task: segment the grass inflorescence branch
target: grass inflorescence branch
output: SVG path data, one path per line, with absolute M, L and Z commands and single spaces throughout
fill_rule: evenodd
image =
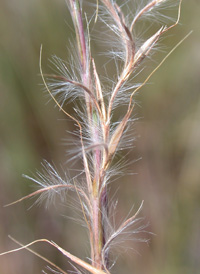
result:
M 171 51 L 141 84 L 135 84 L 130 88 L 131 77 L 138 74 L 138 68 L 142 69 L 144 61 L 152 52 L 159 42 L 160 37 L 178 24 L 180 17 L 181 0 L 177 1 L 178 9 L 177 21 L 170 25 L 162 25 L 149 37 L 144 41 L 139 43 L 135 33 L 135 28 L 147 15 L 169 1 L 165 0 L 157 0 L 149 1 L 136 12 L 134 16 L 127 17 L 115 0 L 100 0 L 95 2 L 94 15 L 88 20 L 84 8 L 84 3 L 80 0 L 66 0 L 72 19 L 75 31 L 78 62 L 74 70 L 74 64 L 69 68 L 61 59 L 53 57 L 58 74 L 44 74 L 42 68 L 42 46 L 40 52 L 40 72 L 44 85 L 50 96 L 61 111 L 77 125 L 80 142 L 80 153 L 83 165 L 81 184 L 78 180 L 79 176 L 70 179 L 59 175 L 56 169 L 47 162 L 43 162 L 43 173 L 37 172 L 37 177 L 24 177 L 38 184 L 40 189 L 8 205 L 12 205 L 31 197 L 40 195 L 40 197 L 50 199 L 55 195 L 60 195 L 61 201 L 66 202 L 64 198 L 70 190 L 77 196 L 85 223 L 89 231 L 90 251 L 90 263 L 81 260 L 53 242 L 46 239 L 40 239 L 24 245 L 12 239 L 22 247 L 0 254 L 2 255 L 21 250 L 26 249 L 35 254 L 62 273 L 68 273 L 28 247 L 39 242 L 44 242 L 54 247 L 71 261 L 90 273 L 97 274 L 111 273 L 110 250 L 117 238 L 126 233 L 130 235 L 142 232 L 145 226 L 135 226 L 140 219 L 138 216 L 143 206 L 143 201 L 135 214 L 122 222 L 118 228 L 113 227 L 110 218 L 110 205 L 108 187 L 114 174 L 112 166 L 113 159 L 121 148 L 121 144 L 129 125 L 133 121 L 131 117 L 135 104 L 134 97 L 137 91 L 143 87 L 171 53 Z M 116 62 L 120 59 L 120 66 L 116 65 L 117 77 L 113 77 L 106 89 L 101 80 L 100 70 L 91 50 L 90 25 L 94 23 L 93 29 L 99 20 L 104 23 L 104 27 L 109 29 L 117 39 L 117 50 L 112 50 L 110 58 Z M 126 106 L 125 113 L 119 121 L 113 122 L 112 116 L 118 111 L 118 104 L 120 95 Z M 79 104 L 74 103 L 74 115 L 66 110 L 65 105 L 71 98 L 80 102 Z M 75 266 L 76 273 L 80 273 Z

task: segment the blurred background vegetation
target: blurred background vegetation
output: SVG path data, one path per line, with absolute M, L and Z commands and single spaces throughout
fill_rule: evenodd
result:
M 166 48 L 155 55 L 156 62 L 150 64 L 150 68 L 154 67 L 176 43 L 192 30 L 192 34 L 168 59 L 137 97 L 138 105 L 135 111 L 136 116 L 140 118 L 135 126 L 134 133 L 136 140 L 133 151 L 129 154 L 128 159 L 142 159 L 129 166 L 135 176 L 126 176 L 112 184 L 111 192 L 120 187 L 117 196 L 119 200 L 117 219 L 121 221 L 134 203 L 137 209 L 141 200 L 145 201 L 141 215 L 145 217 L 144 223 L 149 223 L 147 230 L 156 234 L 145 236 L 150 239 L 149 245 L 133 242 L 128 244 L 131 250 L 121 250 L 115 273 L 156 274 L 178 274 L 199 273 L 200 265 L 199 255 L 200 251 L 200 119 L 200 28 L 199 20 L 200 2 L 196 0 L 183 1 L 181 20 L 181 24 L 171 31 L 162 43 Z M 66 156 L 67 146 L 62 146 L 63 138 L 69 138 L 69 132 L 73 130 L 73 124 L 64 117 L 49 99 L 44 91 L 39 73 L 39 55 L 40 45 L 43 44 L 43 71 L 49 71 L 48 57 L 54 54 L 64 59 L 68 58 L 67 46 L 68 38 L 72 39 L 71 22 L 65 1 L 40 0 L 2 0 L 0 4 L 0 252 L 18 247 L 8 238 L 9 234 L 23 243 L 27 243 L 37 238 L 47 238 L 54 241 L 73 254 L 85 259 L 89 251 L 86 232 L 78 225 L 65 216 L 75 217 L 68 206 L 60 209 L 59 203 L 46 209 L 45 205 L 30 207 L 34 202 L 32 199 L 10 207 L 2 206 L 32 192 L 35 186 L 20 175 L 25 174 L 31 175 L 36 169 L 41 170 L 40 162 L 45 159 L 59 166 L 61 162 L 67 169 Z M 0 257 L 0 273 L 5 274 L 41 273 L 47 264 L 26 250 Z M 37 244 L 33 248 L 67 270 L 70 266 L 65 258 L 54 249 L 43 244 Z

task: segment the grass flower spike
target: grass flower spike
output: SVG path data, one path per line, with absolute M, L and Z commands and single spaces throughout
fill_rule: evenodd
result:
M 117 228 L 113 226 L 108 187 L 112 180 L 113 172 L 113 161 L 120 150 L 129 146 L 124 143 L 124 137 L 133 121 L 132 115 L 135 104 L 135 95 L 145 84 L 162 63 L 158 65 L 148 77 L 141 83 L 133 84 L 133 80 L 142 69 L 145 59 L 151 56 L 154 49 L 163 35 L 178 24 L 180 16 L 181 1 L 177 1 L 177 20 L 170 25 L 154 25 L 158 28 L 145 40 L 137 37 L 137 28 L 141 21 L 163 5 L 171 1 L 165 0 L 139 1 L 136 10 L 125 16 L 124 9 L 130 3 L 121 1 L 122 5 L 118 5 L 116 0 L 108 0 L 94 1 L 93 14 L 89 19 L 84 10 L 86 1 L 76 0 L 66 0 L 72 18 L 76 40 L 76 58 L 69 64 L 57 57 L 53 57 L 52 62 L 55 68 L 56 74 L 44 74 L 42 68 L 42 47 L 40 54 L 40 70 L 43 82 L 50 96 L 61 111 L 74 122 L 77 128 L 77 134 L 80 142 L 78 157 L 81 158 L 83 170 L 73 178 L 69 178 L 65 173 L 62 177 L 53 165 L 45 161 L 43 163 L 43 170 L 34 177 L 24 176 L 39 185 L 39 189 L 15 202 L 10 205 L 28 198 L 39 195 L 38 202 L 45 198 L 49 203 L 57 194 L 60 198 L 62 203 L 66 202 L 67 193 L 72 192 L 77 196 L 85 223 L 89 231 L 90 251 L 90 260 L 86 262 L 70 253 L 50 240 L 44 239 L 37 240 L 27 245 L 23 245 L 16 241 L 21 247 L 9 252 L 26 249 L 45 260 L 52 267 L 58 271 L 52 273 L 68 273 L 31 249 L 30 246 L 39 242 L 44 242 L 54 247 L 73 263 L 75 273 L 86 273 L 101 274 L 110 273 L 112 265 L 110 254 L 112 248 L 120 235 L 133 236 L 145 231 L 145 226 L 140 224 L 141 220 L 138 216 L 143 206 L 143 201 L 135 214 L 127 219 Z M 91 30 L 98 26 L 98 23 L 104 26 L 105 32 L 112 34 L 116 41 L 109 53 L 109 57 L 116 66 L 113 70 L 117 73 L 105 84 L 105 77 L 99 74 L 102 69 L 94 57 L 92 46 Z M 117 122 L 115 116 L 121 104 L 125 105 L 125 112 Z M 70 102 L 74 104 L 74 113 L 68 112 L 66 105 Z

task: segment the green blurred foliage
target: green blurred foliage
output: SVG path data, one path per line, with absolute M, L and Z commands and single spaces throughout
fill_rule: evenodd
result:
M 155 55 L 156 62 L 150 63 L 149 69 L 153 69 L 171 48 L 193 29 L 193 33 L 187 39 L 168 59 L 137 97 L 138 105 L 135 111 L 137 117 L 142 117 L 135 126 L 135 136 L 141 135 L 135 142 L 135 147 L 127 159 L 138 159 L 141 155 L 143 159 L 129 166 L 137 175 L 124 177 L 123 182 L 119 180 L 112 184 L 111 192 L 120 187 L 117 195 L 119 199 L 118 217 L 119 221 L 126 215 L 133 203 L 137 207 L 141 200 L 145 201 L 142 214 L 150 224 L 147 229 L 157 236 L 147 235 L 150 240 L 149 245 L 132 242 L 128 244 L 134 251 L 121 252 L 115 271 L 119 273 L 178 274 L 199 273 L 200 265 L 200 237 L 199 233 L 200 221 L 200 173 L 199 169 L 200 157 L 200 50 L 200 27 L 199 23 L 200 5 L 199 0 L 183 1 L 181 20 L 181 24 L 171 31 L 161 43 L 167 47 Z M 65 151 L 69 148 L 61 146 L 62 138 L 70 135 L 65 131 L 73 131 L 73 124 L 62 115 L 45 94 L 39 74 L 39 55 L 40 45 L 43 44 L 43 71 L 49 71 L 48 58 L 53 54 L 65 59 L 69 58 L 66 48 L 69 38 L 73 39 L 72 25 L 65 1 L 40 0 L 0 1 L 0 150 L 0 253 L 17 246 L 7 237 L 9 233 L 24 244 L 38 238 L 47 238 L 54 241 L 72 253 L 84 258 L 89 254 L 87 236 L 80 227 L 61 215 L 67 215 L 74 217 L 69 208 L 61 208 L 60 214 L 60 205 L 46 209 L 44 204 L 27 209 L 33 204 L 33 199 L 10 207 L 2 206 L 30 193 L 34 189 L 32 184 L 23 178 L 20 174 L 30 174 L 40 167 L 40 162 L 45 159 L 58 165 L 62 162 L 67 169 Z M 0 258 L 0 273 L 4 274 L 41 273 L 46 264 L 27 251 L 21 251 Z M 33 248 L 64 268 L 70 268 L 66 259 L 51 248 L 43 244 L 38 244 Z M 99 44 L 95 44 L 96 50 Z

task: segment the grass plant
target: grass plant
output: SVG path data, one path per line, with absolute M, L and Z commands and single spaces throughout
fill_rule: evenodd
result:
M 60 175 L 54 166 L 46 161 L 43 162 L 43 171 L 38 173 L 35 177 L 24 176 L 39 185 L 38 190 L 18 200 L 10 205 L 28 198 L 39 195 L 38 202 L 45 198 L 49 203 L 57 194 L 65 204 L 67 194 L 72 191 L 77 197 L 84 221 L 89 233 L 90 253 L 90 258 L 87 262 L 73 255 L 52 241 L 45 239 L 38 239 L 26 246 L 11 238 L 22 247 L 1 254 L 6 254 L 22 249 L 26 249 L 38 256 L 48 263 L 53 273 L 68 273 L 29 247 L 36 243 L 45 242 L 54 247 L 70 260 L 74 265 L 75 273 L 86 273 L 100 274 L 111 273 L 113 264 L 110 255 L 112 249 L 119 237 L 123 236 L 127 238 L 134 236 L 145 230 L 145 225 L 139 224 L 142 218 L 138 217 L 143 205 L 143 201 L 134 214 L 123 221 L 119 227 L 115 227 L 112 218 L 115 203 L 109 199 L 109 185 L 118 171 L 112 166 L 118 152 L 124 149 L 130 149 L 130 140 L 128 134 L 130 128 L 134 121 L 132 114 L 136 103 L 135 98 L 136 93 L 142 88 L 171 53 L 167 54 L 161 63 L 140 83 L 133 84 L 137 75 L 143 70 L 145 59 L 152 58 L 152 54 L 159 44 L 160 38 L 178 24 L 180 16 L 181 1 L 156 0 L 150 1 L 138 1 L 131 4 L 137 7 L 126 16 L 124 10 L 130 9 L 131 1 L 121 2 L 121 7 L 115 0 L 100 0 L 92 3 L 93 15 L 89 18 L 84 11 L 85 1 L 77 0 L 66 0 L 73 22 L 76 39 L 75 45 L 71 51 L 74 55 L 71 62 L 64 61 L 57 57 L 52 58 L 55 74 L 44 74 L 42 70 L 42 46 L 40 52 L 40 71 L 44 85 L 50 96 L 61 111 L 74 122 L 77 129 L 74 134 L 79 141 L 79 147 L 72 157 L 72 161 L 81 158 L 83 170 L 73 178 Z M 104 56 L 115 64 L 113 78 L 103 77 L 98 73 L 103 69 L 96 64 L 91 45 L 92 38 L 90 34 L 99 22 L 107 32 L 107 37 L 112 40 L 108 46 L 109 50 L 104 52 Z M 177 19 L 171 24 L 166 23 L 167 16 L 157 12 L 171 4 L 176 4 L 177 14 Z M 148 18 L 148 27 L 156 23 L 157 30 L 150 34 L 148 38 L 143 38 L 137 34 L 138 26 Z M 125 111 L 116 122 L 115 116 L 123 104 Z M 69 113 L 66 106 L 70 102 L 74 104 L 73 113 Z

